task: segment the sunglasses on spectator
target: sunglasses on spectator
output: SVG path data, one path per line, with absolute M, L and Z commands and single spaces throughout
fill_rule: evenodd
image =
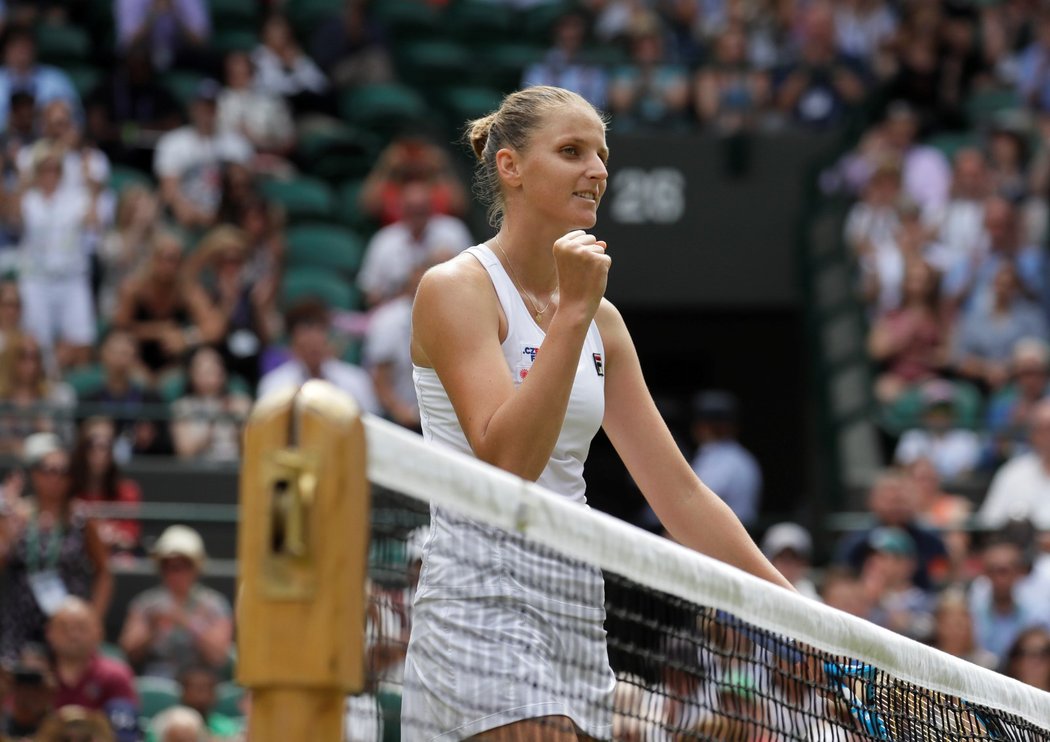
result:
M 179 558 L 177 559 L 165 559 L 160 562 L 160 568 L 162 572 L 187 571 L 194 569 L 194 564 L 190 560 Z

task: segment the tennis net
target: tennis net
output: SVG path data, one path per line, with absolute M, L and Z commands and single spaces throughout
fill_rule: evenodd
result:
M 516 727 L 523 739 L 548 740 L 572 718 L 578 731 L 602 740 L 727 740 L 745 742 L 792 740 L 1050 740 L 1050 695 L 777 587 L 597 511 L 590 510 L 469 457 L 424 443 L 420 436 L 373 417 L 366 417 L 368 477 L 373 487 L 369 628 L 370 692 L 350 703 L 346 737 L 348 741 L 462 739 L 498 722 L 540 714 L 548 729 Z M 406 671 L 405 654 L 413 620 L 429 627 L 413 639 L 412 659 Z M 429 571 L 413 608 L 413 589 L 424 552 Z M 441 539 L 452 542 L 452 553 L 436 549 Z

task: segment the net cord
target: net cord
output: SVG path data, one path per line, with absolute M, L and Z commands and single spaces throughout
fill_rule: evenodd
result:
M 556 551 L 698 605 L 724 610 L 762 629 L 801 641 L 823 651 L 867 662 L 899 679 L 1019 717 L 1050 732 L 1050 694 L 960 659 L 780 587 L 601 512 L 578 505 L 539 486 L 459 452 L 425 442 L 421 436 L 373 415 L 364 414 L 369 481 L 522 535 Z

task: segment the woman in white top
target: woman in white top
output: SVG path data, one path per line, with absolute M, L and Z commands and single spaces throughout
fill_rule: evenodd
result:
M 488 196 L 491 219 L 501 227 L 494 238 L 430 270 L 421 281 L 414 306 L 412 352 L 424 437 L 454 448 L 583 503 L 583 465 L 592 436 L 602 427 L 659 517 L 678 541 L 790 589 L 790 585 L 765 559 L 727 506 L 698 480 L 671 437 L 647 390 L 633 344 L 620 313 L 603 296 L 611 262 L 604 243 L 583 230 L 593 227 L 607 180 L 605 123 L 583 98 L 564 89 L 537 86 L 508 95 L 497 111 L 470 124 L 469 139 L 478 159 L 478 191 Z M 510 739 L 561 740 L 610 736 L 614 677 L 609 669 L 603 626 L 603 587 L 599 571 L 557 562 L 510 536 L 436 510 L 424 554 L 405 671 L 403 735 L 406 740 Z

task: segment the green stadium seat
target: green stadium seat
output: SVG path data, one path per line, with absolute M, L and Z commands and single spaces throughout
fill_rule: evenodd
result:
M 892 434 L 899 434 L 909 429 L 921 427 L 923 406 L 922 390 L 921 386 L 912 386 L 894 404 L 882 407 L 881 416 L 881 425 Z M 978 429 L 983 418 L 983 398 L 979 389 L 970 383 L 956 380 L 952 382 L 955 392 L 956 425 L 961 428 Z
M 380 690 L 377 695 L 379 705 L 383 719 L 383 733 L 382 742 L 401 742 L 401 714 L 402 698 L 400 693 Z
M 309 219 L 326 219 L 331 216 L 334 206 L 334 196 L 332 190 L 325 182 L 315 178 L 302 177 L 287 180 L 275 179 L 263 181 L 261 187 L 263 195 L 281 205 L 286 211 L 290 221 Z
M 397 44 L 414 39 L 434 38 L 439 35 L 442 16 L 432 3 L 422 0 L 383 0 L 372 5 L 371 10 L 374 20 L 383 26 Z
M 71 369 L 65 373 L 63 380 L 73 389 L 78 398 L 82 398 L 89 393 L 102 386 L 105 377 L 103 369 L 100 364 L 92 364 Z
M 331 181 L 338 181 L 365 176 L 373 167 L 382 145 L 381 139 L 370 132 L 341 124 L 339 125 L 308 128 L 300 133 L 298 145 L 299 158 L 304 170 L 314 176 Z
M 64 70 L 70 79 L 79 96 L 83 99 L 87 97 L 98 85 L 102 78 L 102 72 L 97 68 L 93 66 L 84 64 L 71 64 L 65 66 Z
M 241 702 L 245 695 L 245 689 L 241 686 L 233 682 L 221 682 L 216 689 L 216 698 L 215 711 L 226 716 L 236 718 L 245 716 L 241 707 Z
M 342 12 L 344 5 L 344 0 L 296 0 L 284 4 L 284 12 L 300 41 L 307 41 L 320 23 Z
M 104 642 L 99 645 L 99 654 L 103 656 L 118 660 L 127 664 L 127 657 L 123 650 L 118 645 L 108 642 Z
M 485 87 L 471 86 L 446 88 L 438 93 L 436 97 L 439 106 L 456 126 L 460 127 L 467 121 L 486 115 L 499 107 L 502 97 L 499 91 Z
M 458 42 L 450 40 L 430 40 L 404 43 L 397 46 L 395 58 L 402 79 L 419 89 L 425 89 L 433 85 L 450 84 L 470 79 L 472 73 L 473 59 L 466 46 Z
M 199 73 L 183 70 L 173 70 L 161 76 L 160 81 L 183 107 L 187 107 L 191 103 L 200 83 L 205 77 Z
M 140 702 L 140 717 L 149 720 L 161 712 L 178 704 L 181 696 L 180 688 L 177 682 L 168 678 L 142 676 L 135 678 L 135 686 Z
M 551 40 L 553 27 L 562 16 L 573 9 L 573 3 L 566 1 L 557 2 L 540 3 L 524 11 L 520 26 L 521 32 L 530 39 L 538 43 L 548 44 Z
M 118 194 L 131 185 L 139 185 L 152 187 L 153 182 L 149 174 L 137 169 L 124 166 L 113 166 L 110 173 L 109 186 Z
M 45 23 L 38 26 L 35 33 L 38 57 L 43 62 L 60 65 L 87 60 L 91 54 L 91 42 L 89 36 L 82 28 L 71 25 Z
M 259 12 L 261 5 L 257 0 L 209 0 L 209 5 L 212 27 L 217 30 L 228 30 L 233 29 L 254 30 L 259 23 Z
M 972 132 L 953 133 L 949 132 L 935 135 L 927 140 L 926 144 L 941 151 L 947 159 L 952 160 L 957 152 L 962 149 L 969 147 L 979 146 L 979 140 L 976 134 Z
M 283 276 L 280 292 L 280 302 L 283 308 L 287 308 L 301 300 L 309 298 L 321 300 L 331 308 L 349 311 L 358 308 L 360 302 L 358 290 L 346 279 L 338 277 L 328 270 L 311 267 L 288 269 Z
M 233 28 L 219 30 L 215 32 L 210 42 L 212 47 L 223 55 L 233 51 L 242 51 L 249 52 L 259 45 L 259 36 L 254 30 Z
M 339 112 L 347 122 L 376 132 L 381 131 L 393 132 L 403 127 L 426 120 L 430 112 L 424 99 L 412 88 L 397 84 L 377 84 L 362 86 L 345 91 L 339 98 Z
M 443 21 L 446 36 L 453 36 L 465 41 L 489 41 L 510 36 L 514 30 L 515 14 L 509 4 L 495 3 L 488 0 L 455 0 L 446 11 Z
M 286 261 L 289 268 L 313 267 L 334 270 L 349 279 L 353 278 L 360 266 L 364 250 L 364 242 L 357 234 L 343 227 L 327 225 L 301 225 L 290 228 L 287 233 Z
M 965 103 L 966 114 L 972 127 L 988 124 L 995 118 L 1003 113 L 1023 108 L 1023 103 L 1015 90 L 989 90 L 972 93 Z
M 482 62 L 477 66 L 479 74 L 474 78 L 479 82 L 483 82 L 502 91 L 510 91 L 519 87 L 526 68 L 542 59 L 546 51 L 546 46 L 523 42 L 510 42 L 482 47 L 479 53 Z
M 359 198 L 364 183 L 363 179 L 355 179 L 343 183 L 340 187 L 337 199 L 338 203 L 337 209 L 339 218 L 342 223 L 361 232 L 371 231 L 374 226 L 372 218 L 361 209 Z
M 158 383 L 157 390 L 163 402 L 170 404 L 185 395 L 187 386 L 187 378 L 185 372 L 181 370 L 177 370 L 165 374 Z M 228 378 L 227 386 L 230 392 L 245 395 L 251 396 L 252 392 L 250 385 L 244 378 L 232 373 Z

